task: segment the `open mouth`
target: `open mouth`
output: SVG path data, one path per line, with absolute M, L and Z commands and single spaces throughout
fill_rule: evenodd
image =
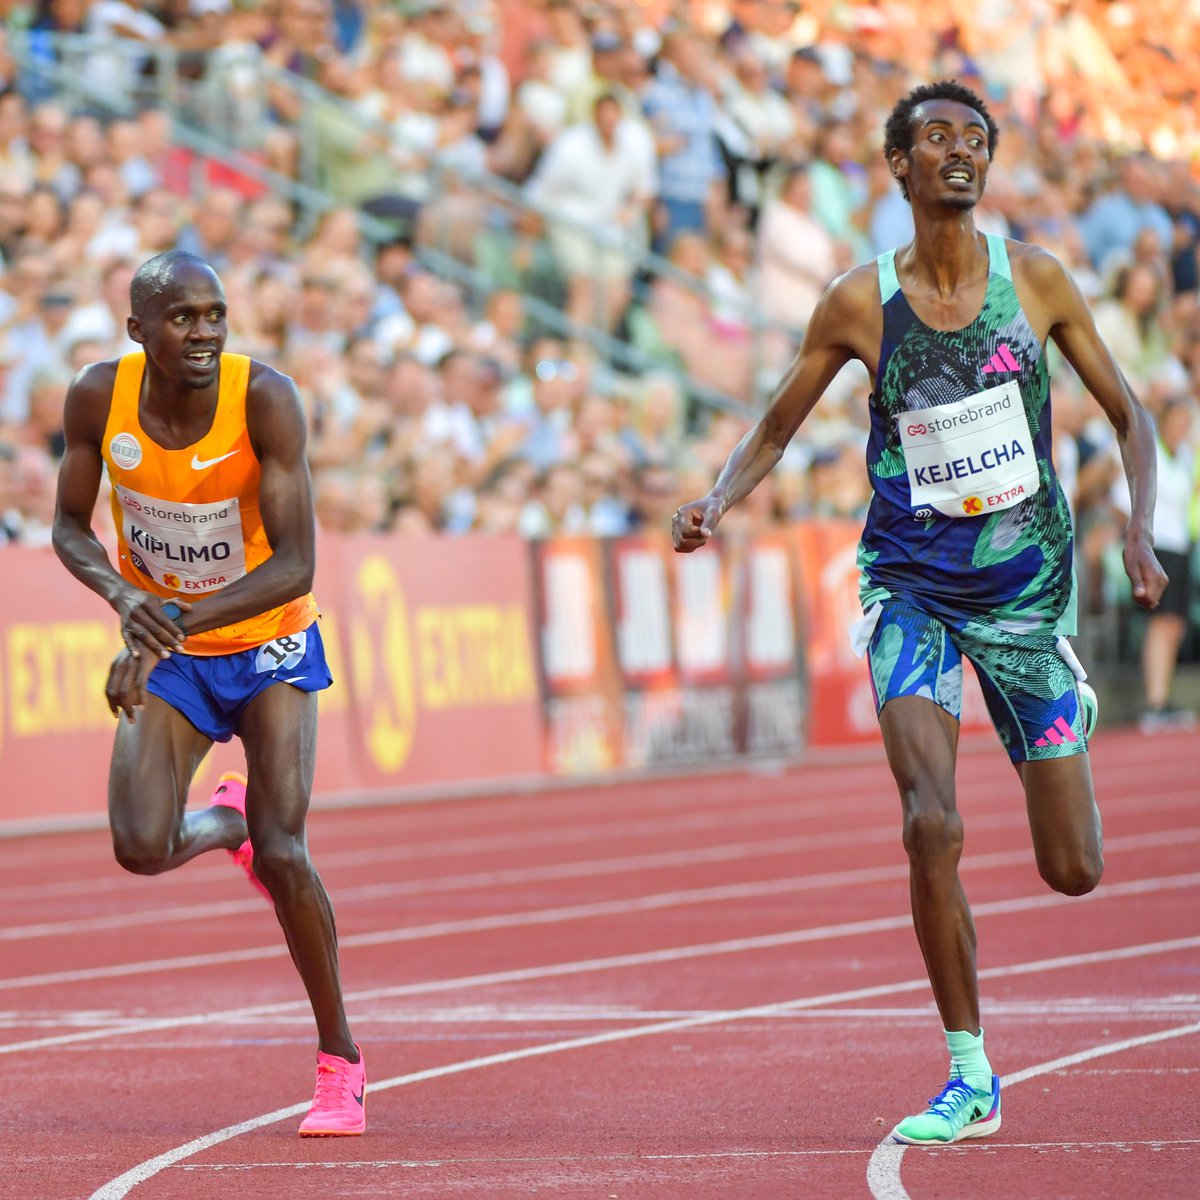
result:
M 957 184 L 969 185 L 972 181 L 973 177 L 970 171 L 964 168 L 951 168 L 950 170 L 943 172 L 943 177 L 946 181 Z
M 217 354 L 215 350 L 210 349 L 206 350 L 197 350 L 189 352 L 185 355 L 185 361 L 191 366 L 199 370 L 205 370 L 211 368 L 217 360 Z

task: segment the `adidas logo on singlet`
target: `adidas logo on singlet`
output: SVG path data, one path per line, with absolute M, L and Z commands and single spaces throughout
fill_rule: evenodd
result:
M 1020 364 L 1011 351 L 1007 344 L 1002 343 L 987 364 L 982 367 L 982 374 L 998 374 L 1019 372 Z

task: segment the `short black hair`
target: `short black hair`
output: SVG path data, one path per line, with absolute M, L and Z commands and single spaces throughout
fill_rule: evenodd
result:
M 921 85 L 913 89 L 896 103 L 886 121 L 884 132 L 885 140 L 884 155 L 888 160 L 895 149 L 908 155 L 913 148 L 913 115 L 920 105 L 933 100 L 947 100 L 959 103 L 974 110 L 982 118 L 987 130 L 989 158 L 994 156 L 999 137 L 999 129 L 982 98 L 954 78 Z M 899 184 L 906 199 L 908 194 L 902 179 Z
M 195 268 L 210 272 L 216 279 L 216 273 L 208 262 L 196 255 L 181 250 L 169 250 L 146 261 L 136 271 L 130 283 L 130 302 L 132 315 L 140 318 L 151 303 L 159 298 L 173 280 L 180 268 Z

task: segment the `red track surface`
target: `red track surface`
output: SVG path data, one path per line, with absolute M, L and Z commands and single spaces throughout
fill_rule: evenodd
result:
M 1092 755 L 1106 828 L 1107 878 L 1095 895 L 1073 901 L 1049 892 L 1035 874 L 1017 781 L 997 749 L 963 752 L 959 784 L 968 837 L 963 875 L 976 913 L 989 1051 L 1006 1078 L 1003 1130 L 986 1141 L 924 1152 L 884 1142 L 888 1130 L 943 1083 L 945 1052 L 911 927 L 893 786 L 881 760 L 817 764 L 794 770 L 313 815 L 312 850 L 338 908 L 351 1025 L 368 1054 L 370 1130 L 364 1139 L 301 1141 L 294 1132 L 311 1093 L 313 1026 L 271 913 L 222 855 L 156 880 L 122 875 L 99 832 L 0 842 L 0 1059 L 6 1083 L 0 1105 L 0 1197 L 18 1200 L 185 1200 L 384 1196 L 658 1200 L 927 1199 L 966 1195 L 1064 1200 L 1169 1200 L 1200 1196 L 1200 737 L 1104 733 Z

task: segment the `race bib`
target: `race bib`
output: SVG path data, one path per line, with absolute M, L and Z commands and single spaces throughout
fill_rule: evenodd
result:
M 904 412 L 897 417 L 914 511 L 930 510 L 952 518 L 981 516 L 1012 507 L 1038 491 L 1040 482 L 1032 437 L 1018 384 L 1013 380 L 1000 387 L 992 388 L 953 403 Z
M 307 631 L 300 631 L 274 640 L 259 647 L 255 660 L 255 673 L 270 673 L 280 670 L 289 670 L 295 667 L 304 656 L 307 646 Z
M 179 593 L 213 591 L 245 575 L 245 549 L 238 498 L 206 504 L 194 504 L 165 501 L 142 495 L 120 484 L 115 487 L 123 515 L 122 530 L 133 566 L 157 583 Z

